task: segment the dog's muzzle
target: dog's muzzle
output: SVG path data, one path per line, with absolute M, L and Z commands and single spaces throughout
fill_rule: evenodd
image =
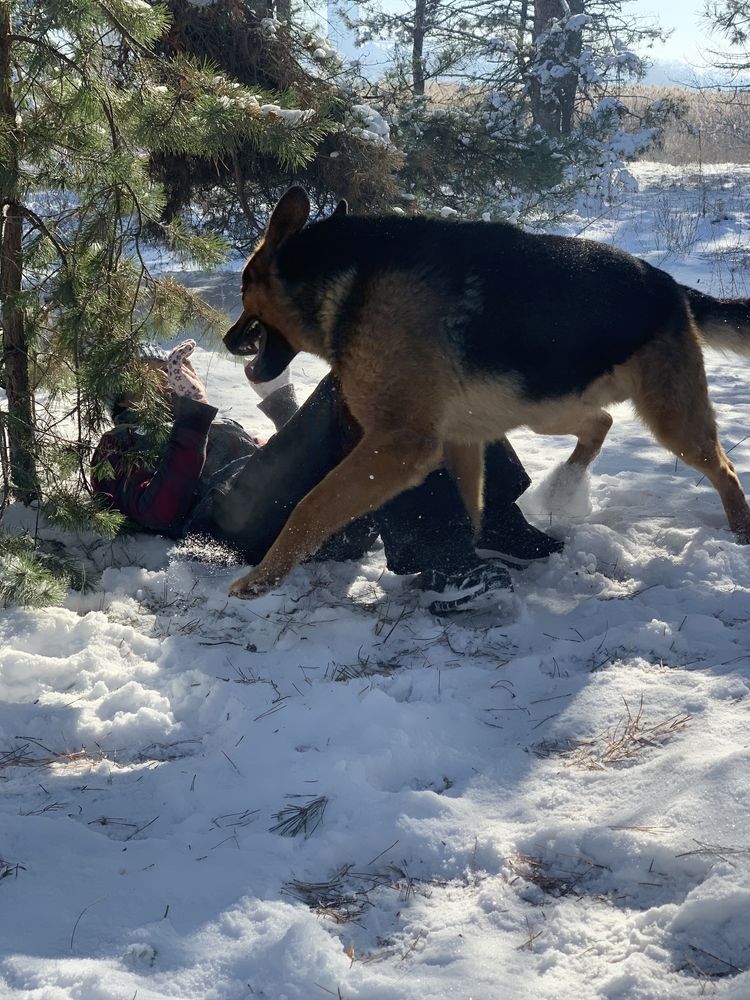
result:
M 251 318 L 245 321 L 241 319 L 228 331 L 223 340 L 224 344 L 229 351 L 236 356 L 250 359 L 245 367 L 246 375 L 251 382 L 262 382 L 271 381 L 283 372 L 298 352 L 291 347 L 280 332 L 261 323 L 257 319 Z
M 245 357 L 251 357 L 259 352 L 261 341 L 265 332 L 264 327 L 254 318 L 245 319 L 241 317 L 227 332 L 223 339 L 224 345 L 230 353 L 236 356 Z

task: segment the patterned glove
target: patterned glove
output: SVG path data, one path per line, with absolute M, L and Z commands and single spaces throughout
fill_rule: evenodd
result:
M 184 341 L 172 350 L 166 362 L 166 370 L 168 385 L 175 395 L 189 398 L 202 403 L 208 403 L 205 387 L 195 372 L 189 359 L 196 346 L 195 340 L 189 339 Z

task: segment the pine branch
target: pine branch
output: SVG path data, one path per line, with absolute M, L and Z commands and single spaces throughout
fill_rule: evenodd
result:
M 42 48 L 50 54 L 56 59 L 73 69 L 82 79 L 86 79 L 87 75 L 85 71 L 81 66 L 55 46 L 50 43 L 44 38 L 36 38 L 22 34 L 13 33 L 9 36 L 11 43 L 17 42 L 31 45 Z
M 273 816 L 278 822 L 270 828 L 270 832 L 277 832 L 284 836 L 293 837 L 303 832 L 306 840 L 315 831 L 321 822 L 329 799 L 325 796 L 313 797 L 305 796 L 312 799 L 306 805 L 290 805 L 285 807 Z
M 69 250 L 68 246 L 48 228 L 44 221 L 27 205 L 21 206 L 21 214 L 33 227 L 46 236 L 55 247 L 60 255 L 64 260 Z

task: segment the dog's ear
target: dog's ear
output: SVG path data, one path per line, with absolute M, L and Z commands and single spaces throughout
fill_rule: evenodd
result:
M 332 217 L 346 215 L 348 214 L 348 203 L 345 199 L 341 199 L 343 200 L 339 201 L 331 216 Z
M 294 186 L 285 193 L 274 208 L 268 225 L 264 243 L 272 250 L 276 250 L 291 236 L 300 231 L 308 220 L 310 209 L 310 201 L 304 189 L 298 186 Z

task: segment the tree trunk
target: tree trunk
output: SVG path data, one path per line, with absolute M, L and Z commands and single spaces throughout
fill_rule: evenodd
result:
M 562 136 L 569 135 L 573 127 L 575 104 L 578 89 L 579 75 L 576 71 L 568 74 L 560 83 L 560 91 L 559 96 L 561 112 L 561 118 L 560 127 Z M 566 57 L 577 66 L 581 55 L 583 38 L 582 31 L 567 32 Z M 579 14 L 584 12 L 584 0 L 569 0 L 569 7 L 571 15 Z
M 22 239 L 23 221 L 18 196 L 18 150 L 11 138 L 12 148 L 5 165 L 6 182 L 0 188 L 0 209 L 3 219 L 0 241 L 0 302 L 2 306 L 3 355 L 5 385 L 8 403 L 7 431 L 11 484 L 14 496 L 26 504 L 40 497 L 34 457 L 35 449 L 31 390 L 29 377 L 28 354 L 23 314 L 18 301 L 22 287 L 23 259 Z M 16 110 L 12 96 L 11 22 L 9 9 L 4 6 L 0 11 L 0 114 L 7 120 L 11 130 L 16 129 Z
M 413 28 L 412 55 L 412 84 L 414 95 L 423 96 L 425 91 L 425 68 L 423 55 L 426 30 L 426 12 L 427 0 L 416 0 Z
M 561 137 L 569 135 L 572 129 L 579 76 L 574 68 L 567 75 L 543 88 L 536 76 L 531 80 L 530 87 L 533 120 L 550 136 Z M 562 0 L 535 0 L 533 30 L 535 42 L 553 19 L 561 19 L 569 13 L 575 15 L 584 11 L 584 0 L 572 0 L 567 4 Z M 576 63 L 582 49 L 582 31 L 566 32 L 564 51 L 557 56 L 566 64 Z
M 528 17 L 528 6 L 529 0 L 522 0 L 520 9 L 516 42 L 516 46 L 517 52 L 516 56 L 517 66 L 522 76 L 523 76 L 524 51 L 526 42 L 526 36 Z

